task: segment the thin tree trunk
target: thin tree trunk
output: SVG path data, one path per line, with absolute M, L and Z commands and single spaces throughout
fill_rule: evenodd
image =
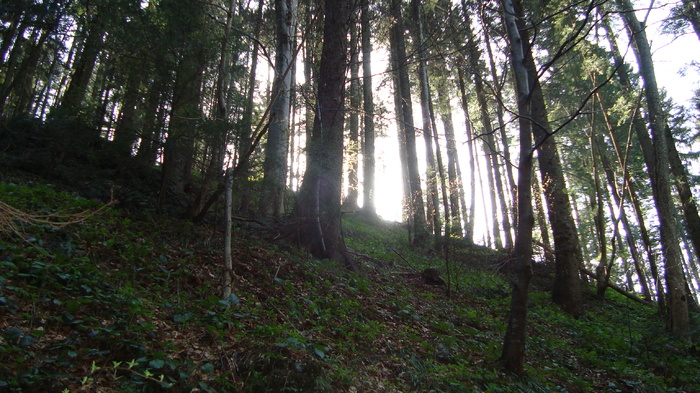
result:
M 371 217 L 376 216 L 376 209 L 374 201 L 375 181 L 375 142 L 374 119 L 374 105 L 372 85 L 371 54 L 372 51 L 369 6 L 369 0 L 362 0 L 361 29 L 361 34 L 363 77 L 363 104 L 364 114 L 363 125 L 364 125 L 363 134 L 363 205 L 362 209 L 363 213 Z
M 445 128 L 445 136 L 447 148 L 447 156 L 448 164 L 447 168 L 449 185 L 449 194 L 451 218 L 450 221 L 451 234 L 462 237 L 463 233 L 460 211 L 460 190 L 462 186 L 461 179 L 458 175 L 459 171 L 459 158 L 455 138 L 454 126 L 452 118 L 452 111 L 449 98 L 442 89 L 438 89 L 438 97 L 440 104 L 440 108 L 441 118 Z
M 591 148 L 591 160 L 593 168 L 592 180 L 594 186 L 590 196 L 591 206 L 600 256 L 598 264 L 596 268 L 597 282 L 596 281 L 597 296 L 603 297 L 607 286 L 607 280 L 609 273 L 607 269 L 608 265 L 606 231 L 606 222 L 604 212 L 604 206 L 599 174 L 597 145 L 595 141 L 595 130 L 594 127 L 589 140 Z
M 511 59 L 517 87 L 518 109 L 520 132 L 520 158 L 518 174 L 518 228 L 512 255 L 515 265 L 516 276 L 514 282 L 507 330 L 504 340 L 500 362 L 504 369 L 518 375 L 523 372 L 527 318 L 527 310 L 529 283 L 532 276 L 532 232 L 534 221 L 532 206 L 531 184 L 533 159 L 532 154 L 532 133 L 530 120 L 530 94 L 528 76 L 528 72 L 524 66 L 525 62 L 525 46 L 515 21 L 516 15 L 511 0 L 502 0 L 503 9 L 502 13 L 511 49 Z
M 636 243 L 632 236 L 634 230 L 629 221 L 623 201 L 623 195 L 618 189 L 611 163 L 608 158 L 608 154 L 604 149 L 604 143 L 601 136 L 598 133 L 595 141 L 608 184 L 614 199 L 615 204 L 619 207 L 621 220 L 625 231 L 625 239 L 631 254 L 642 291 L 642 294 L 646 301 L 651 301 L 651 294 L 647 283 L 646 276 L 643 271 L 639 254 Z M 613 136 L 613 144 L 617 150 L 617 144 L 614 139 L 613 128 L 604 105 L 599 94 L 597 94 L 598 101 L 601 108 L 607 129 L 611 136 Z M 626 159 L 620 163 L 623 173 L 623 179 L 627 179 L 629 174 L 626 168 Z
M 556 144 L 549 125 L 548 115 L 531 47 L 523 19 L 517 19 L 518 26 L 521 32 L 525 46 L 525 62 L 532 94 L 531 111 L 534 123 L 532 130 L 538 147 L 538 161 L 542 179 L 542 185 L 548 209 L 550 225 L 552 230 L 555 252 L 555 267 L 556 275 L 552 291 L 552 300 L 561 306 L 564 311 L 574 316 L 579 316 L 582 312 L 582 304 L 579 269 L 582 263 L 582 258 L 576 225 L 573 218 L 571 205 Z M 522 16 L 522 6 L 519 0 L 515 0 L 516 8 Z
M 494 131 L 491 125 L 488 104 L 486 100 L 487 95 L 479 62 L 481 54 L 474 39 L 468 16 L 465 19 L 465 27 L 467 38 L 468 57 L 476 91 L 476 95 L 480 110 L 482 126 L 483 127 L 482 138 L 487 159 L 487 166 L 489 170 L 489 179 L 492 180 L 490 190 L 492 198 L 494 223 L 494 231 L 497 248 L 502 248 L 500 233 L 501 225 L 505 238 L 505 248 L 510 249 L 513 245 L 513 241 L 511 233 L 511 224 L 501 172 L 494 135 Z M 499 222 L 497 203 L 500 204 L 500 208 L 503 221 Z
M 544 246 L 544 254 L 545 262 L 551 263 L 555 262 L 552 243 L 551 243 L 549 229 L 547 223 L 546 215 L 542 198 L 542 192 L 539 180 L 537 176 L 533 176 L 533 191 L 535 207 L 535 213 L 540 232 L 541 239 Z
M 288 141 L 289 128 L 291 73 L 289 68 L 293 60 L 295 38 L 293 34 L 293 28 L 296 22 L 297 0 L 275 0 L 276 37 L 277 43 L 275 62 L 275 76 L 273 84 L 273 99 L 270 114 L 272 120 L 265 149 L 263 188 L 260 210 L 263 215 L 269 217 L 278 217 L 284 214 L 287 169 Z
M 499 83 L 499 79 L 497 73 L 497 69 L 491 47 L 490 36 L 485 25 L 483 29 L 484 38 L 488 56 L 492 80 L 492 84 L 496 90 L 496 99 L 498 103 L 496 110 L 499 131 L 502 147 L 502 152 L 505 165 L 508 183 L 511 194 L 511 201 L 517 201 L 517 186 L 514 179 L 513 170 L 513 162 L 510 155 L 510 148 L 506 131 L 506 124 L 504 118 L 502 91 L 502 83 Z M 513 223 L 517 222 L 517 210 L 512 206 L 512 213 Z M 507 74 L 507 69 L 503 71 Z
M 464 209 L 463 214 L 465 221 L 465 239 L 470 243 L 474 243 L 474 228 L 476 179 L 475 162 L 475 150 L 473 144 L 474 139 L 471 127 L 471 122 L 468 107 L 468 99 L 465 82 L 465 76 L 461 67 L 458 71 L 458 82 L 460 93 L 462 109 L 465 116 L 465 129 L 467 141 L 467 145 L 469 154 L 469 165 L 470 181 L 469 185 L 470 193 L 470 201 L 468 205 L 464 201 L 461 203 Z M 469 212 L 465 212 L 468 206 Z
M 422 119 L 422 129 L 425 145 L 426 160 L 427 166 L 426 170 L 427 196 L 427 206 L 428 226 L 437 237 L 441 233 L 440 226 L 439 199 L 437 185 L 437 172 L 436 161 L 433 148 L 433 134 L 435 131 L 432 126 L 430 107 L 431 96 L 426 64 L 425 57 L 425 53 L 427 49 L 424 40 L 422 14 L 421 6 L 419 0 L 411 0 L 412 17 L 416 26 L 414 30 L 414 38 L 417 44 L 418 68 L 418 77 L 420 92 L 420 100 Z
M 90 80 L 103 44 L 103 39 L 105 32 L 99 21 L 95 21 L 88 22 L 87 31 L 87 35 L 84 41 L 82 50 L 73 67 L 74 71 L 71 77 L 71 81 L 60 103 L 60 111 L 71 116 L 75 116 L 87 93 Z
M 632 205 L 634 209 L 638 225 L 649 263 L 652 276 L 656 290 L 657 300 L 660 312 L 664 313 L 666 308 L 665 291 L 659 275 L 655 252 L 647 229 L 645 223 L 645 217 L 638 200 L 634 185 L 632 179 L 628 176 L 625 180 Z M 651 141 L 644 124 L 638 113 L 637 108 L 631 116 L 631 123 L 630 127 L 635 133 L 638 139 L 646 165 L 648 169 L 653 167 L 653 157 Z M 613 58 L 616 64 L 623 64 L 623 59 L 616 41 L 615 35 L 606 17 L 602 19 L 601 26 L 605 29 L 607 38 L 611 46 Z M 628 94 L 632 94 L 634 90 L 625 67 L 618 67 L 617 72 L 620 84 Z M 616 142 L 615 135 L 611 131 L 611 135 L 619 162 L 623 162 L 623 155 L 619 146 Z M 650 177 L 654 175 L 652 171 L 648 171 Z
M 226 176 L 226 198 L 225 211 L 226 227 L 224 235 L 224 273 L 225 277 L 223 289 L 223 299 L 227 300 L 232 293 L 233 281 L 232 247 L 232 226 L 233 192 L 233 177 L 231 169 L 228 169 Z
M 669 150 L 667 143 L 666 132 L 667 125 L 656 80 L 655 72 L 651 52 L 644 27 L 638 22 L 633 6 L 629 0 L 618 0 L 619 5 L 623 11 L 622 15 L 625 20 L 643 81 L 647 105 L 649 123 L 651 127 L 655 158 L 653 167 L 649 168 L 652 174 L 652 189 L 659 220 L 661 237 L 661 244 L 665 259 L 665 275 L 668 293 L 668 309 L 667 320 L 669 329 L 673 332 L 684 335 L 688 333 L 690 328 L 688 310 L 688 301 L 685 286 L 680 247 L 677 236 L 673 202 L 671 196 Z
M 356 24 L 352 24 L 350 34 L 350 49 L 351 53 L 350 68 L 351 72 L 350 87 L 350 112 L 348 116 L 348 140 L 346 149 L 347 159 L 348 193 L 344 203 L 347 208 L 353 211 L 358 209 L 359 186 L 358 175 L 359 152 L 360 148 L 359 141 L 359 114 L 361 102 L 359 79 L 359 61 L 358 30 Z
M 205 205 L 206 196 L 210 191 L 214 183 L 220 181 L 224 164 L 226 148 L 229 138 L 230 125 L 229 120 L 229 108 L 226 100 L 230 66 L 236 59 L 230 60 L 229 43 L 234 21 L 236 0 L 230 0 L 228 7 L 226 26 L 221 44 L 221 53 L 218 65 L 214 96 L 214 130 L 213 135 L 209 136 L 208 146 L 211 151 L 208 164 L 204 170 L 204 178 L 196 193 L 194 200 L 188 209 L 186 216 L 189 220 L 206 215 Z
M 400 104 L 402 117 L 399 121 L 403 122 L 403 126 L 407 156 L 407 166 L 410 190 L 409 205 L 413 228 L 413 236 L 411 240 L 411 244 L 418 247 L 426 247 L 428 239 L 428 232 L 426 224 L 425 207 L 423 200 L 423 195 L 418 167 L 415 132 L 410 89 L 410 83 L 408 75 L 408 65 L 403 34 L 405 32 L 401 8 L 401 0 L 392 0 L 392 14 L 396 22 L 392 29 L 391 37 L 395 43 L 398 79 L 399 84 L 398 89 L 400 93 L 401 100 Z
M 246 95 L 246 99 L 243 105 L 242 124 L 241 134 L 238 141 L 237 148 L 239 154 L 251 144 L 253 135 L 253 120 L 254 98 L 257 84 L 256 81 L 256 75 L 258 63 L 258 58 L 259 44 L 258 40 L 253 40 L 253 47 L 251 53 L 251 64 L 247 83 L 248 89 Z M 241 186 L 238 190 L 240 201 L 239 209 L 244 212 L 248 212 L 250 208 L 250 190 L 248 185 L 249 179 L 250 164 L 248 160 L 244 160 L 241 164 Z M 263 8 L 265 1 L 259 0 L 254 29 L 254 37 L 259 37 L 261 28 Z

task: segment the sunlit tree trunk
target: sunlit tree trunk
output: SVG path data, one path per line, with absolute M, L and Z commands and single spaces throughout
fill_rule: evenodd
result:
M 272 91 L 272 104 L 270 112 L 271 120 L 265 152 L 263 187 L 263 195 L 260 208 L 262 214 L 269 217 L 278 217 L 284 214 L 284 199 L 286 187 L 289 123 L 290 112 L 291 64 L 293 58 L 295 38 L 293 34 L 297 10 L 297 0 L 275 0 L 276 39 L 275 76 Z
M 255 93 L 257 85 L 256 80 L 256 76 L 258 64 L 258 58 L 259 44 L 258 40 L 253 40 L 253 45 L 250 54 L 251 61 L 250 70 L 248 76 L 246 97 L 243 104 L 242 123 L 237 145 L 237 149 L 240 155 L 251 143 L 253 136 L 253 114 Z M 250 208 L 250 194 L 249 183 L 250 163 L 248 159 L 239 164 L 241 167 L 239 179 L 240 186 L 237 191 L 240 198 L 239 210 L 243 212 L 248 212 Z M 263 6 L 265 1 L 259 0 L 254 27 L 254 37 L 259 37 L 262 23 Z
M 651 128 L 654 151 L 654 166 L 649 168 L 652 173 L 652 189 L 660 226 L 661 244 L 665 259 L 665 276 L 668 293 L 668 312 L 667 319 L 669 330 L 681 334 L 687 334 L 689 330 L 688 301 L 681 257 L 681 252 L 676 227 L 673 202 L 671 196 L 669 150 L 667 143 L 666 132 L 667 125 L 656 80 L 655 72 L 651 52 L 644 27 L 638 22 L 633 6 L 629 0 L 618 0 L 618 4 L 624 12 L 622 12 L 638 63 L 643 81 L 648 112 L 648 120 Z
M 480 112 L 483 130 L 481 138 L 484 144 L 484 148 L 487 158 L 487 164 L 491 184 L 496 187 L 489 187 L 492 197 L 495 241 L 497 249 L 503 247 L 500 236 L 501 228 L 505 237 L 505 247 L 509 249 L 514 245 L 511 233 L 511 225 L 502 176 L 494 133 L 491 122 L 487 100 L 487 93 L 484 84 L 480 62 L 481 54 L 475 41 L 468 16 L 465 16 L 465 29 L 467 36 L 467 43 L 468 57 Z M 502 222 L 499 218 L 497 204 L 501 212 Z
M 430 108 L 431 95 L 425 58 L 425 52 L 427 48 L 424 42 L 423 26 L 421 6 L 419 0 L 411 0 L 412 17 L 414 24 L 414 38 L 417 47 L 418 69 L 418 76 L 420 95 L 420 100 L 422 119 L 422 133 L 424 138 L 427 168 L 426 169 L 427 199 L 426 197 L 428 225 L 434 234 L 440 235 L 440 227 L 439 200 L 437 185 L 437 172 L 436 161 L 433 148 L 433 134 L 435 131 L 432 126 Z
M 363 205 L 362 209 L 363 213 L 371 217 L 376 216 L 376 211 L 374 199 L 375 195 L 375 142 L 374 119 L 374 105 L 372 83 L 371 56 L 372 51 L 369 0 L 363 0 L 361 13 L 361 36 L 362 56 L 363 78 L 362 84 L 363 90 L 363 107 L 364 111 L 363 124 Z
M 395 20 L 390 39 L 394 41 L 395 58 L 397 63 L 398 84 L 397 89 L 400 94 L 401 117 L 399 121 L 403 123 L 407 162 L 407 169 L 410 193 L 408 202 L 413 229 L 411 244 L 418 247 L 423 247 L 427 245 L 428 233 L 426 222 L 425 208 L 418 166 L 415 131 L 413 118 L 409 76 L 408 75 L 408 59 L 406 53 L 403 32 L 405 32 L 401 8 L 401 0 L 392 0 L 392 14 Z
M 465 119 L 465 130 L 469 155 L 469 166 L 470 180 L 469 184 L 470 194 L 470 201 L 467 205 L 464 200 L 462 204 L 464 209 L 463 214 L 465 221 L 465 239 L 470 243 L 474 243 L 474 227 L 475 205 L 476 176 L 475 161 L 474 141 L 468 107 L 468 99 L 465 82 L 465 76 L 461 67 L 458 71 L 458 85 L 460 93 L 460 100 Z M 466 211 L 468 205 L 469 212 Z
M 442 89 L 438 89 L 438 95 L 441 118 L 445 128 L 445 137 L 447 149 L 447 158 L 448 162 L 447 169 L 449 185 L 449 194 L 451 218 L 451 234 L 459 237 L 463 237 L 463 232 L 461 220 L 460 195 L 460 190 L 462 186 L 459 167 L 460 166 L 455 137 L 454 124 L 452 118 L 452 112 L 449 97 Z
M 350 66 L 351 76 L 350 81 L 349 102 L 350 100 L 348 119 L 348 136 L 347 145 L 345 151 L 347 160 L 348 193 L 345 199 L 344 204 L 348 209 L 354 211 L 358 209 L 359 185 L 358 173 L 359 153 L 360 148 L 359 139 L 359 114 L 361 103 L 361 98 L 359 72 L 359 58 L 358 35 L 357 24 L 352 24 L 350 34 L 350 47 L 351 55 Z
M 517 200 L 517 188 L 513 174 L 513 162 L 510 155 L 510 148 L 509 139 L 506 133 L 506 124 L 504 118 L 503 105 L 499 104 L 503 102 L 502 93 L 502 84 L 499 80 L 497 73 L 497 69 L 491 46 L 490 34 L 485 23 L 483 29 L 484 41 L 488 56 L 491 75 L 492 85 L 496 90 L 495 92 L 498 103 L 496 110 L 503 157 L 509 187 L 511 196 L 511 202 Z M 513 220 L 514 224 L 517 220 L 517 212 L 515 208 L 511 206 Z

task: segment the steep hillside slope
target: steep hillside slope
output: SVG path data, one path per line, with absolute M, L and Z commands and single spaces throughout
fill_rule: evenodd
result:
M 333 261 L 317 260 L 276 237 L 275 227 L 249 218 L 236 221 L 234 245 L 234 296 L 220 299 L 223 278 L 222 227 L 211 223 L 198 225 L 141 210 L 123 211 L 117 203 L 86 219 L 86 213 L 103 207 L 103 202 L 86 199 L 34 178 L 31 182 L 22 176 L 4 176 L 0 188 L 2 234 L 0 238 L 0 391 L 15 392 L 293 392 L 585 392 L 700 392 L 700 360 L 694 349 L 667 336 L 655 311 L 610 292 L 605 300 L 588 295 L 586 316 L 576 321 L 552 306 L 546 288 L 550 279 L 543 268 L 531 297 L 527 376 L 517 380 L 498 371 L 497 364 L 510 297 L 508 277 L 495 272 L 494 263 L 503 257 L 491 250 L 451 240 L 447 253 L 422 253 L 409 249 L 402 225 L 347 215 L 343 226 L 348 245 L 363 266 L 362 275 L 352 274 Z M 6 206 L 34 213 L 35 222 Z M 440 276 L 425 276 L 426 268 L 436 269 Z M 57 228 L 56 222 L 72 222 Z

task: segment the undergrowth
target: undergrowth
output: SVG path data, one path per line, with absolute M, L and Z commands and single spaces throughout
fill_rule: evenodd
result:
M 334 261 L 314 259 L 284 243 L 277 243 L 244 220 L 237 224 L 233 252 L 235 280 L 234 294 L 225 300 L 220 297 L 223 279 L 221 227 L 195 224 L 142 212 L 135 214 L 120 210 L 117 206 L 79 223 L 59 229 L 50 226 L 24 225 L 20 234 L 5 230 L 0 240 L 0 390 L 11 392 L 45 391 L 50 392 L 431 392 L 700 392 L 699 360 L 692 347 L 665 333 L 657 312 L 610 292 L 601 300 L 588 295 L 586 316 L 574 320 L 551 303 L 548 293 L 534 286 L 531 298 L 526 376 L 518 379 L 502 373 L 497 366 L 510 298 L 508 276 L 497 271 L 495 262 L 503 256 L 491 250 L 451 238 L 445 247 L 431 252 L 410 249 L 403 225 L 349 215 L 343 221 L 348 248 L 363 265 L 362 275 L 353 274 Z M 105 201 L 87 200 L 44 183 L 0 183 L 0 200 L 23 211 L 53 214 L 98 209 Z M 436 268 L 451 285 L 427 285 L 420 273 L 427 268 Z

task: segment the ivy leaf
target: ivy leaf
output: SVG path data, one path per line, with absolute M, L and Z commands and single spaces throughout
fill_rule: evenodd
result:
M 165 361 L 164 361 L 160 359 L 154 359 L 149 362 L 149 367 L 153 368 L 154 369 L 158 369 L 162 368 L 165 364 Z

